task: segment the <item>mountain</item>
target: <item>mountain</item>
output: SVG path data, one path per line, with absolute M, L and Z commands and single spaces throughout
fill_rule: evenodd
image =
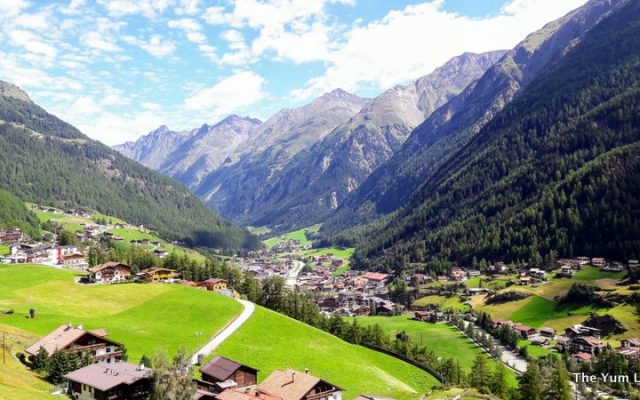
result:
M 551 23 L 531 35 L 509 52 L 476 81 L 471 84 L 459 95 L 438 109 L 414 131 L 400 150 L 386 163 L 371 174 L 342 208 L 325 223 L 323 229 L 326 234 L 334 234 L 357 224 L 363 224 L 390 213 L 402 206 L 420 185 L 431 180 L 433 176 L 444 163 L 469 143 L 480 130 L 485 125 L 533 81 L 580 42 L 587 33 L 613 10 L 619 8 L 622 1 L 592 0 L 582 7 Z
M 259 206 L 260 198 L 267 188 L 268 183 L 296 154 L 309 148 L 326 137 L 334 128 L 349 120 L 369 101 L 338 89 L 325 94 L 301 108 L 281 110 L 257 128 L 248 141 L 243 144 L 243 151 L 238 153 L 238 161 L 223 165 L 206 177 L 193 190 L 212 208 L 234 221 L 241 222 L 251 222 L 254 208 Z
M 468 262 L 477 259 L 549 263 L 557 256 L 598 255 L 614 259 L 634 258 L 640 255 L 639 191 L 640 187 L 640 91 L 640 3 L 636 1 L 592 1 L 553 25 L 555 34 L 544 36 L 555 44 L 550 48 L 541 40 L 535 50 L 558 55 L 535 78 L 519 80 L 519 94 L 456 150 L 440 152 L 446 156 L 392 217 L 370 225 L 354 256 L 355 264 L 369 268 L 401 269 L 414 262 L 422 263 L 444 258 L 458 262 Z M 434 135 L 423 136 L 418 128 L 415 141 L 428 149 Z M 514 71 L 533 71 L 533 66 L 523 65 Z M 481 87 L 482 81 L 496 72 L 493 68 L 474 87 Z M 568 29 L 574 34 L 566 35 Z
M 189 139 L 192 135 L 194 131 L 185 131 L 179 132 L 170 130 L 165 124 L 155 130 L 141 137 L 134 142 L 129 142 L 119 145 L 113 146 L 113 149 L 127 157 L 136 161 L 152 169 L 159 170 L 168 157 L 183 143 Z
M 0 151 L 3 155 L 0 159 L 0 185 L 22 200 L 68 208 L 86 207 L 138 224 L 143 224 L 155 230 L 168 239 L 183 240 L 192 245 L 220 248 L 256 248 L 259 244 L 256 238 L 226 222 L 207 208 L 183 186 L 123 156 L 106 146 L 89 138 L 72 126 L 47 112 L 29 100 L 28 96 L 16 86 L 0 81 Z
M 248 209 L 248 221 L 256 225 L 271 225 L 283 230 L 302 227 L 321 221 L 333 212 L 364 180 L 368 175 L 391 157 L 403 144 L 412 130 L 437 108 L 459 93 L 470 83 L 478 78 L 503 55 L 503 50 L 481 54 L 467 53 L 452 59 L 440 68 L 408 85 L 395 87 L 386 91 L 365 105 L 356 115 L 336 127 L 325 139 L 298 153 L 278 171 L 269 176 L 251 198 L 251 205 Z
M 231 115 L 213 126 L 205 125 L 194 131 L 191 136 L 166 157 L 159 169 L 159 171 L 174 178 L 190 187 L 198 185 L 202 178 L 226 163 L 230 163 L 237 158 L 238 153 L 260 125 L 261 121 L 256 119 Z

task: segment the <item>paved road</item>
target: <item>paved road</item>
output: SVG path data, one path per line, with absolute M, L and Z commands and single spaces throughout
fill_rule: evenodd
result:
M 305 264 L 301 261 L 295 260 L 293 260 L 293 267 L 288 273 L 285 281 L 286 287 L 290 289 L 294 289 L 297 282 L 297 279 Z
M 207 343 L 196 352 L 193 355 L 191 360 L 192 364 L 197 364 L 199 355 L 205 357 L 212 353 L 220 344 L 238 330 L 252 315 L 255 309 L 255 304 L 245 300 L 237 300 L 242 304 L 244 308 L 241 314 L 231 323 L 219 332 Z

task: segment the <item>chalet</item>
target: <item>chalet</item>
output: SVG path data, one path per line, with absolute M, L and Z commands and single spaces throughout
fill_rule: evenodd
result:
M 180 278 L 180 275 L 174 270 L 165 268 L 157 267 L 151 267 L 143 270 L 137 274 L 137 279 L 146 282 L 158 282 L 167 281 Z
M 202 379 L 203 381 L 215 384 L 232 381 L 239 387 L 243 387 L 255 385 L 257 382 L 257 378 L 258 370 L 229 359 L 218 355 L 213 358 L 210 362 L 201 367 Z
M 529 327 L 525 325 L 519 324 L 513 324 L 512 329 L 517 333 L 524 339 L 530 338 L 528 337 L 534 335 L 538 332 L 533 328 Z
M 573 260 L 578 263 L 580 265 L 586 265 L 590 263 L 590 258 L 582 256 L 578 257 Z
M 385 303 L 378 304 L 376 307 L 376 314 L 379 315 L 385 315 L 387 316 L 396 314 L 395 313 L 395 307 L 393 303 L 389 302 L 385 302 Z
M 467 279 L 467 273 L 463 270 L 460 268 L 455 267 L 453 268 L 452 268 L 449 275 L 451 279 L 451 280 L 458 281 L 463 281 Z
M 607 263 L 605 259 L 601 257 L 595 257 L 591 259 L 591 263 L 593 266 L 602 267 L 606 265 Z
M 635 259 L 632 259 L 628 260 L 628 265 L 629 269 L 634 270 L 636 270 L 640 268 L 640 264 L 639 260 Z
M 74 327 L 70 325 L 62 325 L 49 334 L 27 348 L 24 352 L 30 357 L 34 357 L 42 347 L 50 356 L 57 350 L 69 353 L 83 355 L 88 354 L 98 363 L 113 363 L 119 361 L 123 354 L 122 350 L 123 346 L 119 343 L 106 338 L 107 334 L 106 330 L 102 329 L 87 331 L 80 326 Z
M 445 320 L 445 315 L 443 312 L 433 311 L 417 311 L 414 313 L 415 319 L 416 319 L 421 321 L 435 323 L 440 322 Z
M 414 285 L 420 285 L 428 283 L 432 281 L 432 279 L 427 275 L 418 273 L 411 276 L 411 283 Z
M 220 291 L 227 290 L 228 286 L 227 285 L 227 281 L 222 279 L 214 278 L 209 278 L 200 284 L 200 286 L 204 287 L 209 291 Z
M 575 360 L 579 363 L 583 363 L 591 361 L 592 357 L 593 358 L 592 354 L 583 352 L 580 352 L 574 355 Z
M 558 275 L 561 276 L 567 277 L 571 277 L 573 276 L 575 272 L 573 268 L 569 265 L 565 265 L 561 267 L 559 272 Z
M 115 400 L 138 399 L 147 399 L 151 392 L 152 370 L 143 366 L 139 366 L 125 362 L 118 362 L 113 364 L 93 364 L 69 373 L 64 376 L 69 383 L 68 390 L 73 399 Z
M 102 264 L 89 268 L 89 281 L 92 283 L 108 283 L 119 282 L 127 280 L 131 274 L 131 267 L 123 263 L 117 262 L 109 262 Z
M 215 398 L 217 400 L 282 400 L 282 398 L 266 393 L 256 389 L 248 388 L 235 388 L 231 389 L 228 389 L 216 395 Z M 202 397 L 197 398 L 202 400 Z
M 119 235 L 112 235 L 111 238 L 111 240 L 116 241 L 123 241 L 124 239 L 125 238 Z
M 88 264 L 85 258 L 85 255 L 81 253 L 73 253 L 62 256 L 62 264 L 64 268 L 80 269 L 84 269 L 88 267 Z
M 486 288 L 469 288 L 465 289 L 465 294 L 468 296 L 472 296 L 481 294 L 485 294 L 489 292 L 490 291 Z
M 388 282 L 391 278 L 392 276 L 393 275 L 384 273 L 376 272 L 368 272 L 361 276 L 369 282 L 370 282 L 378 284 L 384 284 Z
M 9 228 L 5 229 L 0 229 L 0 243 L 16 243 L 25 240 L 25 236 L 21 229 L 17 228 Z
M 468 269 L 464 272 L 466 272 L 467 276 L 472 277 L 479 276 L 481 275 L 481 271 L 473 269 Z
M 292 369 L 287 369 L 286 371 L 278 370 L 275 371 L 261 383 L 257 386 L 257 390 L 268 393 L 273 396 L 277 396 L 283 400 L 341 400 L 343 389 L 312 375 L 307 372 L 303 373 Z
M 531 268 L 528 272 L 529 275 L 534 278 L 538 280 L 544 281 L 547 277 L 546 278 L 547 273 L 543 270 L 538 268 Z
M 489 271 L 498 274 L 505 274 L 509 272 L 509 268 L 507 264 L 503 262 L 497 262 L 494 264 L 489 266 Z
M 553 328 L 545 327 L 541 327 L 539 331 L 540 335 L 546 337 L 553 339 L 554 338 L 556 333 L 554 329 Z
M 585 336 L 583 337 L 578 337 L 571 340 L 570 347 L 570 351 L 573 353 L 577 353 L 584 352 L 589 354 L 594 355 L 601 350 L 606 346 L 603 342 L 596 338 L 591 336 Z
M 640 358 L 640 338 L 632 338 L 630 339 L 623 339 L 621 342 L 621 346 L 615 351 L 622 355 L 626 358 Z
M 624 265 L 620 262 L 615 261 L 608 263 L 602 267 L 601 268 L 602 271 L 607 272 L 622 272 L 624 269 Z
M 594 336 L 599 337 L 601 331 L 598 329 L 590 327 L 583 325 L 577 324 L 565 329 L 565 336 L 572 338 L 582 337 L 589 336 Z
M 528 285 L 532 282 L 532 278 L 528 276 L 520 276 L 518 282 L 519 285 Z

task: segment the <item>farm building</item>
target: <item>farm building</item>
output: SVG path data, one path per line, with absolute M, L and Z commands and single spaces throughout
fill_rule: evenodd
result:
M 201 286 L 206 288 L 209 291 L 219 291 L 226 290 L 227 288 L 227 283 L 225 280 L 221 279 L 213 278 L 209 278 L 200 284 Z
M 229 359 L 218 355 L 213 358 L 210 362 L 201 367 L 202 379 L 203 381 L 215 384 L 230 381 L 235 382 L 236 386 L 242 387 L 254 385 L 257 383 L 257 376 L 258 370 Z

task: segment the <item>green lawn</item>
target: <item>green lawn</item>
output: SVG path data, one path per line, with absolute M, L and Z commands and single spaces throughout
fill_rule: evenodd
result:
M 264 243 L 267 247 L 272 247 L 278 244 L 287 240 L 296 240 L 300 241 L 301 246 L 306 246 L 311 244 L 311 241 L 308 240 L 305 234 L 306 231 L 311 232 L 317 232 L 320 228 L 322 224 L 317 224 L 312 226 L 304 228 L 281 235 L 265 240 Z
M 4 244 L 0 244 L 0 256 L 8 255 L 10 252 L 10 247 Z
M 463 303 L 459 295 L 448 297 L 437 295 L 431 295 L 429 296 L 423 297 L 416 300 L 413 304 L 417 306 L 425 306 L 431 304 L 435 304 L 440 306 L 444 310 L 452 309 L 463 312 L 468 310 L 469 306 Z
M 241 311 L 241 305 L 235 301 L 220 295 L 175 284 L 132 284 L 84 286 L 74 282 L 75 273 L 48 267 L 32 265 L 16 266 L 0 265 L 0 310 L 15 309 L 14 315 L 0 315 L 0 325 L 10 325 L 42 336 L 60 325 L 67 323 L 80 324 L 89 329 L 104 327 L 109 331 L 110 338 L 123 343 L 127 346 L 131 360 L 137 362 L 142 354 L 151 355 L 155 349 L 164 349 L 169 352 L 175 352 L 182 344 L 192 351 L 196 346 L 195 332 L 203 332 L 205 337 L 210 337 Z M 36 308 L 36 319 L 24 318 L 30 307 Z
M 453 358 L 459 361 L 461 368 L 469 371 L 476 355 L 483 351 L 469 340 L 459 331 L 455 328 L 447 324 L 434 324 L 418 321 L 411 319 L 411 314 L 391 317 L 359 317 L 358 321 L 365 325 L 370 325 L 377 324 L 386 332 L 394 336 L 399 332 L 403 331 L 410 336 L 412 343 L 425 346 L 437 356 L 445 358 Z M 510 382 L 515 385 L 515 374 L 509 370 Z M 491 365 L 495 365 L 496 361 L 490 360 Z
M 580 270 L 575 273 L 572 280 L 590 281 L 609 278 L 614 279 L 618 279 L 622 278 L 625 274 L 625 272 L 614 272 L 616 273 L 609 272 L 605 272 L 596 267 L 584 266 Z
M 308 367 L 311 373 L 346 389 L 344 399 L 353 399 L 362 393 L 393 397 L 399 399 L 418 399 L 421 395 L 438 383 L 432 376 L 410 365 L 391 357 L 362 347 L 349 344 L 331 335 L 261 307 L 257 307 L 255 313 L 246 324 L 218 349 L 218 353 L 259 369 L 259 380 L 263 380 L 275 369 L 295 368 L 301 371 Z

